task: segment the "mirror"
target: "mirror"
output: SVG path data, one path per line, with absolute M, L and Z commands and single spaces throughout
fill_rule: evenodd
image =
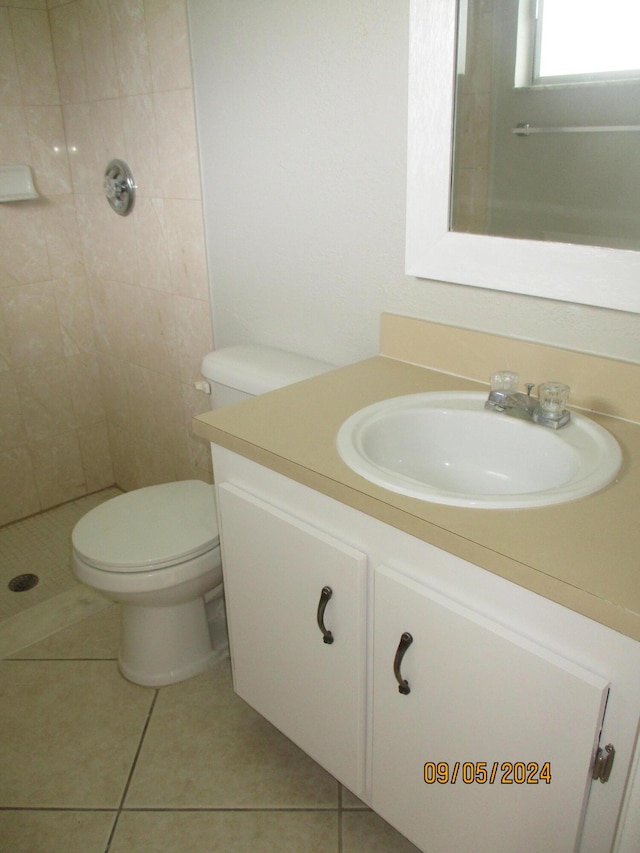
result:
M 640 174 L 640 130 L 637 107 L 640 97 L 640 43 L 636 38 L 640 9 L 637 0 L 541 0 L 458 0 L 458 19 L 453 180 L 451 223 L 453 231 L 640 250 L 640 195 L 637 181 L 628 177 Z M 618 24 L 621 31 L 606 35 L 606 25 Z M 607 47 L 616 49 L 607 57 Z M 630 42 L 625 52 L 624 37 Z
M 406 270 L 408 275 L 640 313 L 640 251 L 566 242 L 548 242 L 537 234 L 537 239 L 522 239 L 451 230 L 450 225 L 450 198 L 452 166 L 457 0 L 412 0 L 411 5 Z M 529 138 L 515 140 L 527 143 Z

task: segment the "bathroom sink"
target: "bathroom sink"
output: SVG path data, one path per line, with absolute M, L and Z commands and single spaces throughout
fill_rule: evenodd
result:
M 455 506 L 502 509 L 544 506 L 573 500 L 596 492 L 611 482 L 620 468 L 622 457 L 619 445 L 609 432 L 588 418 L 572 412 L 570 424 L 557 430 L 485 409 L 486 394 L 474 392 L 428 392 L 384 400 L 359 411 L 344 422 L 337 435 L 337 449 L 343 461 L 355 472 L 371 482 L 397 493 L 430 502 Z

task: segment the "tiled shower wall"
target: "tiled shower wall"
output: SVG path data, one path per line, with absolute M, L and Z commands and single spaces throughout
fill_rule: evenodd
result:
M 457 75 L 456 132 L 456 147 L 452 217 L 454 230 L 486 233 L 488 228 L 487 213 L 489 185 L 490 151 L 490 120 L 492 112 L 494 17 L 495 13 L 494 0 L 483 0 L 483 2 L 470 4 L 468 11 L 468 32 L 472 34 L 466 45 L 465 72 Z
M 41 200 L 0 205 L 0 523 L 6 523 L 114 483 L 125 489 L 189 477 L 211 480 L 208 448 L 190 433 L 191 414 L 207 408 L 209 399 L 194 390 L 201 357 L 212 345 L 185 4 L 184 0 L 0 0 L 0 164 L 30 163 Z M 115 157 L 128 161 L 139 189 L 135 209 L 127 218 L 113 214 L 102 193 L 102 175 L 109 160 Z

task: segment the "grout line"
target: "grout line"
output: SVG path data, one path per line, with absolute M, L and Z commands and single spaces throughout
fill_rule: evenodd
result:
M 145 813 L 151 812 L 156 813 L 243 813 L 315 813 L 319 812 L 326 813 L 339 812 L 336 807 L 316 807 L 308 806 L 304 807 L 286 806 L 271 807 L 267 806 L 259 807 L 255 806 L 243 807 L 239 806 L 235 807 L 210 807 L 166 806 L 162 807 L 156 806 L 138 806 L 134 807 L 124 807 L 120 810 L 129 814 L 140 812 Z M 113 809 L 102 808 L 101 811 L 113 811 Z M 90 811 L 98 809 L 85 809 Z M 64 808 L 60 810 L 68 810 Z
M 90 806 L 29 806 L 12 805 L 8 806 L 0 806 L 0 812 L 72 812 L 101 813 L 116 813 L 116 809 L 112 807 Z
M 339 808 L 329 807 L 313 806 L 298 807 L 294 806 L 264 807 L 251 806 L 247 807 L 203 807 L 167 806 L 163 807 L 155 806 L 116 807 L 98 806 L 21 806 L 17 805 L 5 806 L 0 805 L 0 812 L 27 812 L 31 811 L 40 812 L 83 812 L 92 813 L 96 812 L 107 813 L 125 813 L 129 814 L 142 813 L 244 813 L 325 813 L 340 812 Z M 371 810 L 363 809 L 353 809 L 352 812 L 365 812 Z
M 113 662 L 117 662 L 117 656 L 101 657 L 94 656 L 90 657 L 82 657 L 78 656 L 70 657 L 64 657 L 47 656 L 43 657 L 12 657 L 4 659 L 0 659 L 3 663 L 12 663 L 21 664 L 51 662 L 103 662 L 108 661 Z
M 124 809 L 124 804 L 132 779 L 151 719 L 152 714 L 160 691 L 157 687 L 154 694 L 138 745 L 117 811 L 104 853 L 109 853 L 109 852 L 118 823 L 121 814 Z

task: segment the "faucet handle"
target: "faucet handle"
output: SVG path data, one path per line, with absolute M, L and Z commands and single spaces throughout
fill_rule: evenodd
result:
M 516 392 L 519 381 L 519 376 L 517 372 L 506 370 L 491 373 L 490 382 L 491 391 L 500 391 L 508 393 Z
M 570 387 L 563 383 L 555 381 L 543 382 L 539 387 L 539 402 L 540 408 L 545 415 L 552 418 L 560 418 L 566 410 L 570 391 Z

